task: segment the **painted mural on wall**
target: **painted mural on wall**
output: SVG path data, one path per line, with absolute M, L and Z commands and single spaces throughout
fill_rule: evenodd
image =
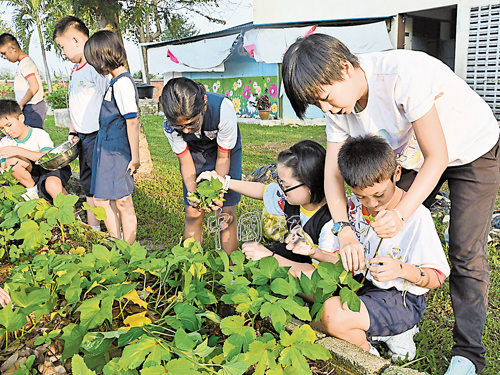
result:
M 207 91 L 223 94 L 231 100 L 235 109 L 236 114 L 241 117 L 250 117 L 259 118 L 258 111 L 251 105 L 252 97 L 264 94 L 265 90 L 268 90 L 267 94 L 271 102 L 271 114 L 277 117 L 278 109 L 278 95 L 277 76 L 261 76 L 259 77 L 225 78 L 215 79 L 198 79 L 198 81 L 205 85 Z

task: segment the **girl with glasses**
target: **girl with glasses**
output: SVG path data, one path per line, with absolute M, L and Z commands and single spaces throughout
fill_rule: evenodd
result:
M 324 191 L 324 168 L 326 151 L 319 143 L 309 140 L 304 140 L 295 144 L 289 149 L 282 151 L 278 156 L 277 170 L 280 182 L 267 185 L 260 183 L 230 179 L 227 187 L 232 191 L 240 193 L 251 198 L 264 200 L 265 209 L 271 214 L 278 216 L 285 216 L 288 229 L 291 234 L 284 242 L 293 242 L 293 238 L 299 225 L 313 243 L 318 246 L 315 252 L 309 256 L 296 254 L 287 249 L 287 243 L 277 243 L 267 247 L 257 242 L 248 242 L 243 244 L 242 250 L 248 259 L 258 260 L 268 256 L 276 257 L 281 266 L 291 266 L 291 274 L 298 275 L 308 267 L 303 267 L 311 262 L 330 261 L 334 258 L 333 251 L 335 240 L 332 231 L 333 223 L 326 202 Z M 197 181 L 214 177 L 224 182 L 225 178 L 215 171 L 201 173 Z
M 165 117 L 163 129 L 172 149 L 178 156 L 183 183 L 183 192 L 185 208 L 185 238 L 193 237 L 197 241 L 202 241 L 202 228 L 205 212 L 197 209 L 196 204 L 192 205 L 187 199 L 190 193 L 196 191 L 197 187 L 196 177 L 204 171 L 214 170 L 220 175 L 228 178 L 241 179 L 241 173 L 242 149 L 240 132 L 235 111 L 231 101 L 224 96 L 219 94 L 208 92 L 201 83 L 182 77 L 169 80 L 162 90 L 161 100 Z M 229 254 L 238 248 L 236 204 L 240 201 L 240 193 L 230 191 L 224 195 L 225 200 L 221 210 L 215 203 L 211 206 L 219 218 L 222 214 L 221 227 L 221 244 L 224 251 Z

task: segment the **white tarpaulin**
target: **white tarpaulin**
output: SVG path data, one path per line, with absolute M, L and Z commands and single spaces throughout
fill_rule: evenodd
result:
M 150 72 L 162 71 L 160 72 L 173 71 L 181 72 L 190 71 L 220 71 L 225 69 L 223 63 L 229 56 L 234 42 L 239 35 L 239 33 L 217 38 L 207 39 L 191 43 L 179 45 L 168 45 L 156 48 L 153 46 L 148 47 L 148 56 Z
M 324 27 L 318 26 L 314 33 L 318 33 L 327 34 L 335 37 L 344 43 L 350 50 L 353 54 L 359 54 L 394 49 L 389 38 L 385 21 L 380 22 L 356 26 L 336 27 Z M 244 33 L 244 46 L 254 45 L 254 57 L 257 62 L 274 63 L 281 63 L 283 55 L 288 47 L 296 41 L 298 37 L 303 37 L 311 28 L 311 26 L 294 28 L 271 29 L 255 28 Z

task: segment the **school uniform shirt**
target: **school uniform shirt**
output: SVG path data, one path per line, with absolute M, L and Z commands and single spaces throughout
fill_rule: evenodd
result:
M 237 120 L 233 105 L 229 99 L 224 98 L 221 103 L 220 108 L 219 125 L 215 128 L 219 131 L 209 131 L 216 136 L 217 141 L 217 145 L 220 150 L 228 152 L 236 146 L 238 139 L 238 131 Z M 180 133 L 176 131 L 172 131 L 164 126 L 164 132 L 174 153 L 179 157 L 181 157 L 185 155 L 189 149 L 188 142 L 185 141 Z M 212 134 L 204 134 L 211 139 Z
M 25 95 L 28 90 L 30 86 L 27 79 L 32 76 L 35 76 L 39 86 L 39 89 L 33 96 L 27 104 L 37 104 L 43 100 L 43 89 L 41 80 L 39 72 L 37 67 L 34 62 L 29 56 L 26 56 L 18 62 L 18 66 L 14 81 L 15 100 L 19 103 Z
M 272 183 L 267 185 L 264 191 L 263 200 L 266 210 L 271 214 L 277 216 L 285 216 L 285 206 L 286 202 L 285 197 L 278 184 Z M 320 231 L 318 242 L 317 244 L 320 249 L 327 251 L 333 252 L 338 249 L 336 239 L 332 232 L 333 220 L 330 220 L 324 224 L 321 228 L 314 228 Z M 313 211 L 307 211 L 300 205 L 300 225 L 303 227 L 320 209 Z M 287 222 L 294 219 L 286 217 Z M 312 259 L 316 263 L 320 263 L 316 260 Z
M 54 148 L 54 144 L 49 135 L 45 130 L 37 128 L 33 128 L 29 127 L 29 132 L 26 138 L 22 139 L 23 140 L 14 139 L 18 146 L 31 151 L 42 152 L 49 151 Z
M 394 238 L 384 238 L 377 253 L 379 257 L 388 257 L 415 266 L 419 266 L 436 270 L 441 283 L 450 275 L 450 268 L 436 230 L 429 210 L 421 204 L 405 223 L 403 228 Z M 367 218 L 369 214 L 366 208 L 354 195 L 348 201 L 348 219 L 356 237 L 364 248 L 365 263 L 371 258 L 375 257 L 376 251 L 381 239 L 376 234 Z M 421 287 L 400 278 L 384 282 L 375 281 L 368 270 L 367 277 L 377 288 L 386 289 L 393 287 L 401 291 L 405 290 L 415 295 L 422 295 L 430 289 Z
M 109 81 L 106 77 L 101 76 L 91 65 L 86 62 L 79 68 L 77 63 L 73 68 L 71 74 L 68 88 L 69 92 L 69 105 L 71 121 L 75 132 L 87 134 L 95 132 L 99 129 L 99 115 L 104 95 Z
M 435 104 L 446 140 L 449 157 L 449 166 L 464 165 L 477 159 L 490 150 L 496 143 L 499 137 L 499 126 L 488 104 L 444 63 L 422 52 L 403 50 L 394 50 L 385 52 L 369 53 L 358 56 L 361 67 L 365 73 L 368 84 L 368 100 L 366 108 L 360 112 L 343 115 L 326 114 L 327 141 L 332 142 L 343 142 L 350 136 L 376 134 L 386 139 L 393 149 L 401 166 L 407 169 L 419 169 L 424 161 L 411 124 L 426 114 Z

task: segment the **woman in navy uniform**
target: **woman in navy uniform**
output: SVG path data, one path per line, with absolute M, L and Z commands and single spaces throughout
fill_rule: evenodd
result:
M 164 86 L 161 98 L 165 119 L 163 126 L 164 131 L 174 152 L 178 156 L 183 183 L 183 192 L 185 207 L 185 238 L 193 237 L 197 241 L 202 241 L 202 225 L 205 213 L 190 204 L 187 197 L 191 192 L 195 192 L 197 187 L 196 178 L 201 172 L 209 170 L 216 170 L 218 174 L 225 177 L 225 186 L 229 184 L 230 178 L 241 179 L 242 152 L 241 137 L 234 108 L 230 100 L 223 95 L 207 92 L 201 83 L 183 77 L 172 79 Z M 214 204 L 210 206 L 216 211 L 221 228 L 221 244 L 224 251 L 228 254 L 237 249 L 237 224 L 236 205 L 240 200 L 241 195 L 229 190 L 224 196 L 225 200 L 221 210 Z

